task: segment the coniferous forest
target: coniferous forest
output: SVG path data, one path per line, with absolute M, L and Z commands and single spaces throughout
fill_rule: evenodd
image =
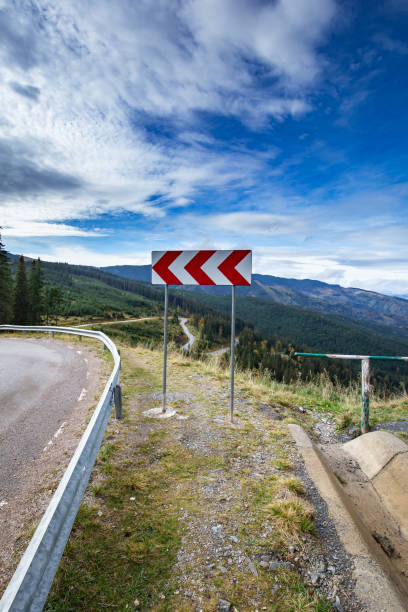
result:
M 49 324 L 52 320 L 57 324 L 61 311 L 63 296 L 61 288 L 45 282 L 40 259 L 32 260 L 27 271 L 27 264 L 23 256 L 19 256 L 15 277 L 13 278 L 10 261 L 8 257 L 0 233 L 0 323 L 12 323 L 18 325 L 39 325 L 43 323 Z

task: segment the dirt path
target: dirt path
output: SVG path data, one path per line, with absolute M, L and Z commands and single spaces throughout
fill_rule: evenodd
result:
M 228 378 L 214 370 L 179 354 L 170 354 L 168 404 L 177 411 L 176 417 L 161 420 L 144 417 L 144 412 L 160 404 L 161 353 L 139 349 L 122 349 L 123 363 L 122 380 L 126 418 L 122 423 L 112 422 L 82 511 L 76 525 L 47 609 L 52 610 L 99 610 L 104 607 L 175 612 L 194 611 L 323 611 L 336 610 L 353 611 L 365 609 L 353 595 L 352 561 L 341 546 L 324 504 L 305 473 L 282 419 L 292 415 L 293 409 L 258 401 L 254 387 L 237 384 L 235 423 L 228 422 Z
M 75 327 L 84 328 L 95 326 L 107 325 L 132 323 L 149 320 L 157 318 L 158 317 L 152 316 L 148 316 L 150 317 L 136 318 L 130 319 L 114 320 L 98 322 L 93 322 L 85 324 L 75 325 Z

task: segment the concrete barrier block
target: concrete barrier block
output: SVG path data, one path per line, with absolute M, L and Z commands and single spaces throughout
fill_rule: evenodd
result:
M 362 435 L 355 439 L 344 444 L 343 448 L 359 463 L 360 467 L 369 479 L 373 479 L 397 454 L 408 452 L 408 447 L 402 440 L 387 432 L 377 431 Z
M 372 481 L 377 492 L 380 496 L 384 504 L 396 520 L 399 525 L 402 536 L 408 540 L 408 453 L 400 453 L 395 455 L 391 461 L 376 475 Z

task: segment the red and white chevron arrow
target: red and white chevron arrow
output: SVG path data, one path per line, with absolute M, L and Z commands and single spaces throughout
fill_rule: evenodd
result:
M 152 284 L 185 285 L 250 285 L 252 269 L 252 251 L 248 250 L 201 250 L 197 251 L 152 251 Z

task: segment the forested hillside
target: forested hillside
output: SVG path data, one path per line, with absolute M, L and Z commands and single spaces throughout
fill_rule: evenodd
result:
M 408 355 L 408 338 L 401 329 L 319 312 L 297 306 L 284 305 L 257 298 L 237 297 L 237 333 L 240 337 L 237 353 L 238 367 L 267 370 L 279 381 L 309 380 L 325 369 L 331 378 L 346 384 L 359 376 L 357 363 L 309 359 L 299 360 L 294 357 L 294 351 L 397 355 Z M 70 324 L 88 321 L 109 320 L 162 315 L 164 298 L 162 288 L 111 274 L 95 267 L 45 262 L 40 262 L 45 286 L 59 288 L 62 294 L 58 315 Z M 231 296 L 214 296 L 203 293 L 183 291 L 173 288 L 169 291 L 169 305 L 172 322 L 172 338 L 182 343 L 177 323 L 179 315 L 188 316 L 195 330 L 196 338 L 195 350 L 199 354 L 229 344 Z M 397 389 L 408 382 L 408 368 L 406 364 L 377 362 L 374 367 L 376 386 Z M 159 319 L 154 323 L 147 323 L 143 328 L 137 329 L 129 325 L 111 327 L 110 333 L 123 340 L 127 337 L 130 343 L 146 342 L 161 343 L 161 324 Z M 18 261 L 17 256 L 10 256 L 15 280 Z M 32 264 L 26 260 L 27 271 Z
M 346 288 L 339 285 L 333 285 L 311 279 L 289 279 L 269 275 L 253 274 L 251 287 L 237 287 L 237 295 L 243 297 L 255 297 L 269 301 L 287 305 L 299 306 L 327 314 L 335 314 L 342 315 L 358 320 L 399 328 L 407 337 L 408 323 L 408 301 L 398 297 L 387 296 L 376 292 L 353 288 Z M 130 279 L 137 279 L 150 282 L 150 266 L 113 266 L 104 269 L 123 277 Z M 181 289 L 216 296 L 226 295 L 230 293 L 229 287 L 221 286 L 188 286 Z
M 352 379 L 357 380 L 360 366 L 359 362 L 307 358 L 296 360 L 294 351 L 305 352 L 380 355 L 408 355 L 408 340 L 384 333 L 390 328 L 372 325 L 364 322 L 359 324 L 345 317 L 326 315 L 302 308 L 277 304 L 254 298 L 242 298 L 237 298 L 236 308 L 237 316 L 254 329 L 241 334 L 237 354 L 238 363 L 244 368 L 266 369 L 271 371 L 276 379 L 288 382 L 300 379 L 309 380 L 319 372 L 326 370 L 332 378 L 346 384 Z M 401 385 L 408 385 L 408 363 L 377 361 L 372 365 L 373 381 L 378 389 L 401 389 Z M 200 302 L 228 313 L 231 307 L 231 297 L 200 294 Z
M 316 352 L 333 352 L 349 354 L 355 353 L 362 354 L 408 355 L 408 341 L 400 335 L 398 339 L 391 334 L 387 334 L 388 328 L 370 325 L 363 322 L 358 323 L 345 317 L 317 313 L 311 310 L 294 306 L 286 306 L 255 298 L 238 297 L 236 305 L 237 316 L 243 320 L 255 326 L 265 338 L 274 334 L 289 338 L 296 345 L 302 344 L 308 346 Z M 231 306 L 231 298 L 226 296 L 219 297 L 204 295 L 200 295 L 200 301 L 204 304 L 229 313 Z
M 61 308 L 61 316 L 66 317 L 105 319 L 118 319 L 133 316 L 148 316 L 163 313 L 164 293 L 163 289 L 151 286 L 145 283 L 124 279 L 90 266 L 83 266 L 42 261 L 41 268 L 45 282 L 52 286 L 59 286 L 63 293 L 63 300 Z M 178 310 L 184 314 L 190 315 L 195 313 L 201 315 L 214 313 L 213 309 L 209 306 L 201 304 L 195 297 L 174 292 L 170 292 L 169 299 L 169 306 L 171 310 Z M 14 255 L 10 255 L 11 267 L 15 275 L 19 258 Z M 25 263 L 28 270 L 32 260 L 25 258 Z

